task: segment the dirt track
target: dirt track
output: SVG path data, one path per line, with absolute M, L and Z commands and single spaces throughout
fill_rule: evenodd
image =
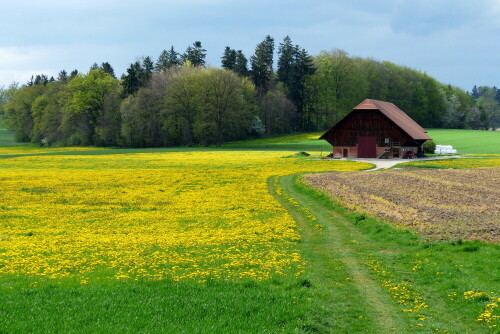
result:
M 333 197 L 349 208 L 374 214 L 390 221 L 394 224 L 409 227 L 429 239 L 459 239 L 470 240 L 477 239 L 496 243 L 500 242 L 500 168 L 453 169 L 413 169 L 366 172 L 316 174 L 306 176 L 306 181 L 313 186 L 326 191 Z

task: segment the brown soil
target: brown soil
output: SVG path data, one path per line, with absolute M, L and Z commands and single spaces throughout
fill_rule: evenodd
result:
M 368 172 L 338 173 L 315 174 L 306 176 L 306 182 L 315 187 L 325 191 L 348 208 L 377 215 L 397 225 L 411 228 L 428 239 L 455 239 L 472 240 L 476 239 L 496 243 L 500 242 L 500 168 L 450 169 L 429 169 L 415 168 L 409 169 Z

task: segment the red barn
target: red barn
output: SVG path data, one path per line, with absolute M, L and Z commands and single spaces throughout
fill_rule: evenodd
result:
M 333 156 L 339 157 L 376 158 L 380 157 L 399 158 L 416 156 L 423 152 L 422 147 L 424 142 L 431 139 L 423 128 L 419 125 L 404 112 L 392 103 L 370 99 L 366 99 L 318 139 L 326 139 L 333 147 Z

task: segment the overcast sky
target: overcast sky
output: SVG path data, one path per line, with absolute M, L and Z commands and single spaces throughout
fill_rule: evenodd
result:
M 468 90 L 474 85 L 500 86 L 500 0 L 309 0 L 251 0 L 145 0 L 139 1 L 111 0 L 0 0 L 0 87 L 15 81 L 24 84 L 32 74 L 44 73 L 55 77 L 60 70 L 87 72 L 92 63 L 110 62 L 118 76 L 124 72 L 130 63 L 143 56 L 149 56 L 155 61 L 161 51 L 173 45 L 178 52 L 183 52 L 189 44 L 199 40 L 207 51 L 207 63 L 220 67 L 220 58 L 226 45 L 243 51 L 248 58 L 253 54 L 256 45 L 268 34 L 275 38 L 276 46 L 287 35 L 312 55 L 316 55 L 322 50 L 343 49 L 353 56 L 369 57 L 378 60 L 387 60 L 425 72 L 442 82 L 458 86 Z

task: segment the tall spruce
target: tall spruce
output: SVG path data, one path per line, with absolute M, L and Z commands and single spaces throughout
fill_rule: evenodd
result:
M 143 71 L 148 76 L 148 80 L 154 68 L 154 63 L 150 57 L 148 56 L 144 58 L 142 64 Z
M 282 82 L 289 87 L 292 80 L 293 74 L 294 61 L 296 57 L 297 48 L 293 46 L 292 42 L 289 36 L 286 36 L 280 44 L 278 48 L 278 57 L 279 55 L 277 66 L 278 64 L 277 72 L 278 80 Z
M 131 95 L 137 92 L 142 85 L 143 71 L 140 61 L 136 61 L 130 65 L 127 69 L 127 73 L 122 76 L 123 95 L 126 96 Z
M 244 54 L 243 55 L 242 50 L 237 50 L 236 53 L 235 61 L 234 72 L 243 77 L 247 77 L 249 75 L 248 66 L 248 61 Z
M 260 97 L 264 95 L 268 91 L 273 72 L 274 39 L 271 36 L 267 35 L 263 41 L 256 46 L 255 53 L 250 59 L 251 67 L 251 76 L 254 83 L 257 89 L 258 95 Z
M 100 67 L 103 71 L 107 73 L 112 77 L 116 79 L 115 73 L 113 67 L 111 66 L 109 62 L 103 62 Z
M 158 59 L 156 63 L 155 70 L 159 72 L 165 70 L 169 69 L 174 66 L 178 66 L 182 63 L 181 62 L 179 58 L 179 53 L 176 52 L 173 46 L 171 46 L 170 50 L 163 50 Z
M 281 81 L 286 89 L 287 96 L 295 105 L 297 109 L 297 116 L 298 114 L 297 124 L 293 125 L 300 130 L 309 129 L 311 122 L 304 115 L 304 109 L 306 97 L 306 78 L 314 73 L 314 69 L 311 58 L 305 49 L 301 49 L 298 45 L 293 46 L 292 42 L 289 36 L 286 36 L 279 47 L 278 54 L 279 54 L 277 76 L 278 74 L 278 80 Z
M 224 52 L 223 56 L 221 58 L 221 62 L 222 68 L 234 71 L 236 66 L 236 56 L 237 54 L 235 50 L 230 48 L 229 46 L 226 46 Z
M 63 83 L 67 83 L 69 79 L 68 76 L 67 72 L 64 70 L 63 70 L 59 72 L 57 80 Z
M 479 92 L 479 91 L 476 85 L 474 85 L 470 94 L 472 98 L 474 98 L 476 100 L 480 97 Z
M 204 66 L 205 64 L 206 53 L 206 49 L 203 48 L 201 42 L 199 41 L 195 41 L 192 46 L 188 46 L 188 47 L 182 57 L 183 62 L 189 61 L 192 65 L 197 66 Z

